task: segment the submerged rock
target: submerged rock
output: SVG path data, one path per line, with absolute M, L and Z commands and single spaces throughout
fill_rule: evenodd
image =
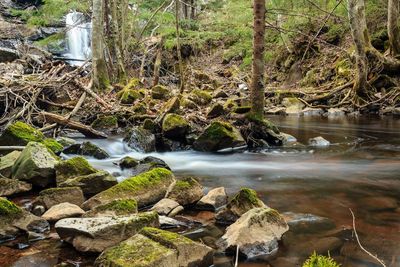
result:
M 137 201 L 133 199 L 116 199 L 118 200 L 114 200 L 109 203 L 102 205 L 97 206 L 91 210 L 85 213 L 84 217 L 103 217 L 112 216 L 110 217 L 117 216 L 129 216 L 138 213 L 138 208 Z
M 128 133 L 124 140 L 128 145 L 130 148 L 134 149 L 139 152 L 147 153 L 156 151 L 155 150 L 155 135 L 141 127 L 133 127 Z
M 61 219 L 75 217 L 79 217 L 85 213 L 79 206 L 66 202 L 52 206 L 48 211 L 46 211 L 42 216 L 42 218 L 48 221 L 57 221 Z
M 87 175 L 80 176 L 70 179 L 66 180 L 66 181 L 59 184 L 59 187 L 80 187 L 85 195 L 94 195 L 110 188 L 118 183 L 117 179 L 107 172 L 105 171 L 100 171 Z
M 92 174 L 97 172 L 97 170 L 93 168 L 85 158 L 79 156 L 67 160 L 61 161 L 55 166 L 56 172 L 56 178 L 57 184 L 60 184 L 64 182 L 69 179 L 81 176 Z
M 118 184 L 96 195 L 88 200 L 83 204 L 83 208 L 87 210 L 102 204 L 106 204 L 116 199 L 135 199 L 138 203 L 139 207 L 141 207 L 155 203 L 163 198 L 171 184 L 175 182 L 175 178 L 171 171 L 163 168 L 157 168 L 145 173 L 129 178 Z
M 43 144 L 35 142 L 30 142 L 24 149 L 19 157 L 16 161 L 12 168 L 12 178 L 28 182 L 36 186 L 45 187 L 51 184 L 55 184 L 55 167 L 57 160 L 48 150 Z
M 359 201 L 366 210 L 371 211 L 377 211 L 394 210 L 398 208 L 397 200 L 395 198 L 389 197 L 380 196 L 376 197 L 367 197 L 363 198 Z
M 107 248 L 113 246 L 137 233 L 144 227 L 148 226 L 155 227 L 159 227 L 158 216 L 156 212 L 148 212 L 125 217 L 106 217 L 84 218 L 74 218 L 62 219 L 56 223 L 55 228 L 60 238 L 72 244 L 78 251 L 87 252 L 101 252 Z
M 189 131 L 190 127 L 189 123 L 181 116 L 176 114 L 171 113 L 166 115 L 163 121 L 162 125 L 162 129 L 163 135 L 167 138 L 180 141 L 180 140 L 184 140 L 186 135 Z
M 2 157 L 0 157 L 0 175 L 7 178 L 11 178 L 12 172 L 12 167 L 16 161 L 19 157 L 21 153 L 20 151 L 14 151 Z
M 167 197 L 177 202 L 181 205 L 185 206 L 186 205 L 193 204 L 200 200 L 204 195 L 203 191 L 203 187 L 201 185 L 198 181 L 191 177 L 185 177 L 185 178 L 178 180 L 168 194 Z
M 20 121 L 19 121 L 12 124 L 6 128 L 0 137 L 0 146 L 24 146 L 31 142 L 42 142 L 45 138 L 43 134 L 39 131 L 28 125 Z
M 311 138 L 308 142 L 310 146 L 319 147 L 325 147 L 330 146 L 330 142 L 322 137 L 320 135 L 319 137 Z
M 262 256 L 267 256 L 277 252 L 278 248 L 278 242 L 281 238 L 283 234 L 289 230 L 289 228 L 284 219 L 277 211 L 270 208 L 254 208 L 244 214 L 233 224 L 227 228 L 226 232 L 219 242 L 219 246 L 223 249 L 228 251 L 235 252 L 238 245 L 239 247 L 239 251 L 248 258 L 252 258 Z
M 32 185 L 28 183 L 14 179 L 2 178 L 0 176 L 0 196 L 10 196 L 16 194 L 30 191 L 32 189 Z
M 215 152 L 219 150 L 247 145 L 245 141 L 238 130 L 230 124 L 226 122 L 214 121 L 204 131 L 195 142 L 193 146 L 195 150 L 209 152 Z
M 105 251 L 96 259 L 95 266 L 112 266 L 127 267 L 131 266 L 152 267 L 172 267 L 195 266 L 208 266 L 212 265 L 213 259 L 213 250 L 205 245 L 195 242 L 178 234 L 158 229 L 145 227 L 141 232 L 114 247 L 110 248 Z
M 258 198 L 256 191 L 246 188 L 242 188 L 229 202 L 227 206 L 221 210 L 216 214 L 216 219 L 217 223 L 224 224 L 232 224 L 240 217 L 245 213 L 254 208 L 259 208 L 266 207 L 264 203 Z
M 282 214 L 288 224 L 290 228 L 290 232 L 296 234 L 310 234 L 319 233 L 330 230 L 335 228 L 335 223 L 331 219 L 311 214 L 305 214 L 288 212 Z
M 197 204 L 196 207 L 201 210 L 212 210 L 214 211 L 222 207 L 228 203 L 228 197 L 227 195 L 224 187 L 218 187 L 220 188 L 216 188 L 209 191 L 208 194 L 200 199 Z
M 81 206 L 84 201 L 83 191 L 78 187 L 65 187 L 63 188 L 52 188 L 44 190 L 40 192 L 38 197 L 34 200 L 33 206 L 37 206 L 39 205 L 44 206 L 47 210 L 53 206 L 66 202 L 77 205 L 77 206 Z

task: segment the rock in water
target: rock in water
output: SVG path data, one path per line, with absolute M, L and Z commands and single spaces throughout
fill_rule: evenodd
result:
M 56 171 L 56 178 L 57 184 L 61 184 L 61 183 L 66 181 L 66 180 L 81 176 L 89 175 L 97 172 L 97 170 L 93 168 L 85 158 L 79 156 L 64 161 L 60 161 L 55 167 Z
M 246 145 L 246 143 L 239 131 L 235 127 L 228 123 L 219 121 L 213 121 L 204 131 L 194 143 L 194 149 L 200 151 L 211 152 L 215 152 L 219 150 L 238 147 Z
M 155 135 L 141 127 L 134 127 L 129 131 L 127 135 L 124 139 L 125 142 L 127 142 L 128 146 L 137 151 L 147 153 L 156 151 L 155 150 Z
M 162 126 L 163 135 L 167 138 L 172 139 L 170 140 L 184 141 L 185 137 L 188 132 L 190 128 L 190 126 L 188 122 L 181 116 L 176 114 L 171 113 L 166 115 L 163 121 Z
M 191 177 L 186 177 L 182 179 L 177 181 L 169 193 L 168 192 L 167 198 L 174 200 L 183 206 L 196 203 L 198 201 L 202 198 L 204 194 L 203 192 L 203 188 L 199 182 L 193 178 Z
M 13 179 L 4 178 L 0 178 L 0 196 L 10 196 L 16 194 L 30 191 L 32 189 L 32 185 L 25 182 L 20 181 Z
M 83 208 L 87 210 L 102 204 L 106 204 L 116 199 L 135 199 L 140 207 L 146 206 L 155 203 L 163 198 L 171 184 L 175 182 L 175 178 L 171 171 L 163 168 L 157 168 L 145 173 L 129 178 L 118 184 L 92 197 L 83 204 Z
M 308 142 L 310 146 L 319 147 L 325 147 L 330 146 L 330 142 L 322 137 L 320 135 L 319 137 L 311 138 Z
M 206 266 L 212 265 L 213 259 L 213 250 L 205 245 L 195 242 L 178 234 L 158 229 L 145 227 L 140 233 L 130 238 L 116 246 L 106 250 L 96 259 L 95 266 L 109 266 L 128 267 L 132 266 L 151 267 L 161 267 Z
M 75 217 L 79 217 L 85 213 L 79 206 L 65 202 L 57 205 L 52 206 L 51 208 L 42 215 L 42 218 L 48 221 L 57 221 L 61 219 Z
M 12 168 L 12 178 L 28 182 L 36 186 L 45 187 L 51 184 L 55 184 L 55 167 L 57 160 L 48 150 L 43 144 L 35 142 L 30 142 L 25 148 L 22 152 L 20 156 L 15 163 Z
M 236 251 L 236 247 L 239 246 L 240 253 L 244 255 L 248 258 L 270 255 L 276 252 L 278 248 L 278 242 L 281 238 L 283 234 L 289 230 L 289 227 L 283 218 L 277 211 L 270 208 L 255 208 L 242 215 L 235 223 L 228 227 L 226 232 L 219 242 L 219 246 L 224 249 L 230 251 Z
M 18 159 L 21 153 L 20 151 L 14 151 L 0 158 L 0 175 L 5 177 L 7 178 L 11 178 L 12 172 L 12 167 L 17 159 Z
M 290 232 L 296 234 L 314 234 L 319 233 L 330 230 L 335 228 L 335 223 L 331 219 L 311 214 L 303 214 L 297 213 L 287 212 L 282 214 L 288 224 L 290 228 Z
M 61 239 L 62 239 L 72 244 L 78 251 L 87 252 L 101 252 L 107 248 L 115 245 L 139 232 L 144 226 L 157 227 L 159 225 L 157 212 L 148 212 L 146 213 L 124 217 L 106 217 L 84 218 L 76 218 L 62 219 L 56 223 L 55 228 Z
M 74 154 L 88 156 L 93 157 L 97 159 L 105 159 L 110 157 L 110 156 L 106 151 L 94 144 L 90 142 L 84 142 L 81 144 L 75 144 L 68 147 L 62 151 L 66 154 Z
M 201 198 L 197 204 L 196 207 L 201 210 L 216 210 L 227 204 L 228 200 L 228 196 L 227 195 L 224 187 L 221 187 L 210 190 L 207 195 Z

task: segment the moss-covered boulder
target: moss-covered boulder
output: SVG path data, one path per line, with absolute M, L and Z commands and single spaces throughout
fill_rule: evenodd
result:
M 51 188 L 41 191 L 38 196 L 33 203 L 33 207 L 40 205 L 47 209 L 51 208 L 52 206 L 60 204 L 66 202 L 77 205 L 77 206 L 81 206 L 84 201 L 84 197 L 81 188 L 77 187 L 65 187 L 63 188 Z
M 59 187 L 80 187 L 86 196 L 92 196 L 110 188 L 118 183 L 116 178 L 106 171 L 98 171 L 98 172 L 69 179 L 59 184 Z
M 121 104 L 129 105 L 133 104 L 136 100 L 142 99 L 144 97 L 138 90 L 130 89 L 124 89 L 118 93 L 117 97 L 119 97 Z
M 168 192 L 167 198 L 174 200 L 179 203 L 179 204 L 184 206 L 185 205 L 193 204 L 200 200 L 204 195 L 203 191 L 203 187 L 201 185 L 198 181 L 191 177 L 186 177 L 177 181 L 169 193 Z
M 4 178 L 0 177 L 0 196 L 9 196 L 21 193 L 30 191 L 32 189 L 32 185 L 28 183 L 14 179 Z
M 194 101 L 190 100 L 188 96 L 184 96 L 183 98 L 182 96 L 181 102 L 181 106 L 186 109 L 197 109 L 198 107 L 198 106 Z
M 115 116 L 110 116 L 99 116 L 92 122 L 91 126 L 95 129 L 105 131 L 112 131 L 117 129 L 118 127 L 118 118 Z
M 229 123 L 220 121 L 213 121 L 204 131 L 194 143 L 194 149 L 200 151 L 214 152 L 220 150 L 224 149 L 247 145 L 245 141 L 238 130 L 234 126 Z
M 230 224 L 234 222 L 241 216 L 248 211 L 254 208 L 259 208 L 266 207 L 264 203 L 258 197 L 256 191 L 248 188 L 242 188 L 229 202 L 227 206 L 216 214 L 216 219 L 219 224 Z
M 120 167 L 122 169 L 130 169 L 134 168 L 139 165 L 139 160 L 137 160 L 131 157 L 127 156 L 123 158 L 118 162 L 117 163 Z
M 117 199 L 135 199 L 140 207 L 146 206 L 154 203 L 162 199 L 165 195 L 168 189 L 173 182 L 175 182 L 175 178 L 172 172 L 163 168 L 156 168 L 149 171 L 127 179 L 120 183 L 96 195 L 88 200 L 83 204 L 83 208 L 87 210 L 93 208 L 102 204 L 106 204 Z
M 59 163 L 55 165 L 56 174 L 56 178 L 57 184 L 61 184 L 61 183 L 66 181 L 66 180 L 80 176 L 83 176 L 95 173 L 97 172 L 97 170 L 93 168 L 85 158 L 79 156 L 70 159 L 58 162 Z
M 0 197 L 0 223 L 9 222 L 13 220 L 22 216 L 22 209 L 20 208 L 12 202 L 6 199 L 7 198 Z
M 33 185 L 41 187 L 45 187 L 51 184 L 55 184 L 55 166 L 58 161 L 54 156 L 43 144 L 35 142 L 30 142 L 24 149 L 19 157 L 16 161 L 12 168 L 12 178 L 28 182 Z
M 39 131 L 23 122 L 17 121 L 6 128 L 0 137 L 0 146 L 24 146 L 31 142 L 42 142 L 45 138 L 43 134 Z
M 72 244 L 78 251 L 87 252 L 102 252 L 107 248 L 115 245 L 139 232 L 142 228 L 147 226 L 154 227 L 159 227 L 159 221 L 157 213 L 153 212 L 147 212 L 135 215 L 120 217 L 104 217 L 82 218 L 74 218 L 62 219 L 56 223 L 55 228 L 60 238 Z
M 0 157 L 0 175 L 4 177 L 10 178 L 12 173 L 12 167 L 16 161 L 19 157 L 21 153 L 20 151 L 14 151 L 2 157 Z
M 135 127 L 131 129 L 130 129 L 123 140 L 127 143 L 128 146 L 137 151 L 147 153 L 156 151 L 155 150 L 155 135 L 141 127 Z
M 178 234 L 154 228 L 144 227 L 141 232 L 114 247 L 106 250 L 96 259 L 95 266 L 113 266 L 126 267 L 130 266 L 153 267 L 171 267 L 194 266 L 210 266 L 213 262 L 213 250 L 205 245 L 195 242 Z
M 157 128 L 157 125 L 153 120 L 149 119 L 145 119 L 144 123 L 143 121 L 143 125 L 142 127 L 152 133 L 156 133 L 155 132 Z
M 171 96 L 170 91 L 169 89 L 164 86 L 160 85 L 156 85 L 158 86 L 154 86 L 151 90 L 151 94 L 153 99 L 158 99 L 162 100 L 167 99 Z
M 58 155 L 59 154 L 63 151 L 64 147 L 63 145 L 56 140 L 51 138 L 46 138 L 48 139 L 43 140 L 43 142 L 42 142 L 49 150 Z
M 132 199 L 118 199 L 110 202 L 106 204 L 97 206 L 91 210 L 85 213 L 84 217 L 97 217 L 118 216 L 129 216 L 138 213 L 138 205 L 136 200 Z
M 212 95 L 206 91 L 205 91 L 198 89 L 194 89 L 190 94 L 188 97 L 189 99 L 198 105 L 203 106 L 209 104 L 212 100 Z
M 184 140 L 186 135 L 188 132 L 190 128 L 190 126 L 186 119 L 179 115 L 170 113 L 166 115 L 163 121 L 162 126 L 163 135 L 167 138 L 178 141 L 180 140 Z

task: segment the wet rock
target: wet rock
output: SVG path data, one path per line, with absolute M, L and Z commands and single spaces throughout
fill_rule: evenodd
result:
M 153 228 L 146 227 L 138 234 L 130 238 L 116 246 L 106 250 L 96 259 L 95 266 L 118 266 L 123 267 L 134 266 L 153 267 L 160 266 L 170 267 L 193 266 L 208 266 L 212 265 L 213 253 L 212 249 L 202 244 L 193 241 L 178 234 Z
M 198 89 L 196 89 L 192 91 L 188 97 L 188 98 L 196 104 L 201 106 L 209 104 L 212 100 L 212 98 L 211 94 L 205 91 Z
M 261 208 L 266 207 L 264 203 L 258 198 L 257 194 L 254 190 L 246 188 L 242 188 L 229 202 L 227 206 L 221 210 L 216 214 L 216 219 L 217 223 L 224 224 L 228 224 L 228 225 L 233 223 L 245 213 L 254 208 Z
M 283 143 L 284 145 L 296 143 L 297 141 L 296 137 L 293 136 L 289 134 L 283 133 L 281 133 L 281 134 L 283 138 Z
M 198 181 L 191 177 L 185 177 L 185 178 L 178 180 L 172 188 L 170 192 L 168 193 L 167 198 L 174 200 L 183 206 L 196 203 L 198 201 L 204 196 L 203 189 L 201 185 Z
M 83 208 L 87 210 L 102 204 L 106 204 L 116 199 L 135 199 L 140 207 L 146 206 L 157 202 L 165 196 L 170 185 L 176 181 L 171 171 L 163 168 L 157 168 L 145 173 L 129 178 L 118 184 L 96 195 L 88 200 L 83 204 Z
M 162 130 L 163 134 L 165 137 L 170 139 L 179 141 L 184 139 L 190 128 L 190 127 L 189 123 L 181 116 L 176 114 L 171 113 L 166 115 L 163 121 L 162 126 Z
M 214 211 L 217 210 L 228 203 L 228 197 L 227 195 L 224 187 L 221 187 L 210 190 L 207 195 L 201 198 L 197 204 L 196 207 L 201 210 L 210 210 Z
M 115 245 L 139 232 L 144 226 L 158 227 L 158 215 L 154 212 L 149 212 L 125 217 L 106 217 L 84 218 L 74 218 L 62 219 L 55 224 L 55 228 L 60 238 L 72 244 L 77 251 L 88 252 L 101 252 L 107 248 Z
M 143 128 L 139 127 L 134 127 L 129 131 L 127 135 L 124 139 L 124 142 L 127 142 L 128 146 L 133 149 L 134 149 L 139 152 L 149 153 L 150 152 L 154 152 L 155 150 L 155 138 L 154 134 Z
M 282 101 L 282 105 L 286 107 L 285 113 L 289 115 L 292 115 L 301 114 L 303 109 L 305 106 L 303 102 L 301 102 L 298 98 L 294 98 L 294 97 L 292 98 L 284 98 Z
M 159 220 L 160 226 L 162 229 L 166 229 L 182 227 L 188 227 L 188 224 L 186 223 L 173 218 L 165 216 L 159 216 Z
M 246 145 L 245 141 L 238 130 L 230 124 L 226 122 L 214 121 L 204 131 L 198 138 L 195 142 L 193 146 L 195 150 L 209 152 L 215 152 L 224 149 L 237 147 Z
M 275 124 L 268 120 L 264 119 L 256 118 L 250 114 L 247 116 L 250 121 L 250 134 L 247 138 L 248 142 L 248 146 L 252 148 L 256 148 L 263 147 L 271 145 L 273 146 L 282 145 L 284 138 L 280 133 L 279 129 L 277 128 Z
M 157 99 L 164 100 L 169 98 L 170 96 L 170 90 L 164 86 L 160 85 L 156 85 L 158 86 L 154 86 L 151 90 L 151 94 L 153 99 Z
M 142 173 L 147 172 L 153 169 L 158 168 L 162 168 L 169 169 L 170 171 L 170 167 L 161 159 L 155 157 L 149 156 L 139 161 L 139 163 L 135 168 L 131 169 L 132 171 L 132 175 L 137 175 Z
M 66 181 L 66 180 L 81 176 L 83 176 L 93 174 L 97 172 L 97 170 L 93 168 L 85 158 L 79 156 L 67 160 L 61 161 L 57 164 L 55 166 L 56 174 L 56 178 L 57 184 L 60 184 Z
M 11 62 L 17 59 L 19 59 L 19 56 L 18 51 L 11 49 L 3 47 L 0 47 L 0 62 Z
M 290 228 L 290 232 L 296 234 L 312 234 L 324 232 L 335 228 L 336 226 L 334 222 L 330 219 L 325 217 L 321 217 L 316 215 L 310 214 L 305 214 L 297 213 L 287 212 L 282 214 Z
M 345 115 L 345 111 L 343 109 L 339 108 L 330 108 L 329 110 L 328 108 L 327 115 L 330 117 L 343 116 Z
M 94 195 L 110 188 L 118 183 L 117 179 L 107 172 L 105 171 L 99 171 L 92 174 L 81 176 L 66 180 L 66 181 L 59 184 L 59 187 L 80 187 L 85 195 Z
M 46 208 L 42 205 L 37 205 L 33 207 L 31 212 L 33 212 L 31 213 L 37 216 L 40 216 L 44 214 L 46 210 Z
M 305 116 L 319 116 L 323 115 L 324 111 L 323 109 L 319 108 L 312 108 L 308 107 L 302 110 L 302 114 Z
M 229 251 L 236 251 L 236 247 L 239 246 L 239 252 L 249 258 L 270 255 L 277 252 L 278 246 L 278 242 L 281 238 L 283 234 L 289 230 L 289 227 L 282 216 L 275 210 L 268 208 L 254 208 L 244 214 L 233 224 L 227 228 L 226 232 L 219 242 L 219 246 L 223 249 Z
M 398 208 L 397 200 L 393 198 L 389 197 L 385 197 L 383 196 L 381 197 L 368 197 L 360 199 L 359 203 L 361 203 L 363 207 L 364 208 L 369 211 L 377 211 L 394 210 Z
M 212 118 L 216 118 L 225 114 L 226 113 L 224 108 L 223 105 L 219 103 L 215 103 L 214 105 L 210 107 L 207 113 L 207 118 L 212 119 Z
M 286 113 L 286 108 L 284 107 L 273 107 L 275 108 L 268 109 L 266 112 L 267 114 L 274 115 L 285 115 Z
M 2 157 L 0 157 L 0 175 L 7 178 L 10 178 L 12 173 L 12 167 L 16 161 L 19 157 L 21 153 L 20 151 L 14 151 Z
M 52 206 L 51 208 L 42 215 L 42 218 L 48 221 L 58 221 L 58 220 L 66 218 L 79 217 L 85 213 L 79 206 L 69 203 L 65 202 L 60 204 Z
M 161 200 L 154 205 L 151 210 L 157 211 L 156 212 L 160 215 L 164 215 L 168 216 L 174 209 L 180 206 L 180 204 L 172 199 L 165 198 Z
M 85 213 L 84 217 L 105 217 L 112 216 L 110 217 L 119 216 L 128 216 L 139 213 L 138 212 L 138 208 L 137 201 L 133 199 L 116 199 L 118 200 L 114 200 L 109 203 L 102 205 L 97 206 L 91 210 Z
M 24 149 L 19 157 L 16 161 L 12 168 L 12 178 L 28 182 L 35 186 L 44 187 L 55 183 L 55 167 L 57 160 L 48 150 L 43 144 L 35 142 L 30 142 Z
M 56 205 L 66 202 L 77 205 L 77 206 L 81 206 L 84 201 L 83 191 L 78 187 L 65 187 L 63 188 L 52 188 L 44 190 L 40 192 L 38 197 L 34 200 L 33 206 L 41 205 L 48 209 Z
M 320 136 L 318 137 L 312 138 L 308 140 L 308 142 L 310 146 L 319 147 L 325 147 L 330 146 L 330 142 L 322 137 Z
M 123 158 L 118 162 L 117 161 L 117 165 L 119 165 L 121 169 L 131 169 L 136 167 L 139 163 L 139 161 L 131 157 L 127 156 Z
M 45 138 L 43 134 L 39 131 L 28 125 L 19 121 L 12 124 L 6 128 L 0 137 L 0 146 L 24 146 L 31 142 L 42 142 Z
M 64 147 L 64 148 L 69 146 L 77 144 L 77 142 L 73 139 L 66 137 L 61 137 L 56 140 Z
M 97 159 L 105 159 L 110 157 L 110 156 L 106 151 L 94 144 L 90 142 L 83 142 L 82 144 L 78 144 L 72 145 L 65 149 L 64 149 L 63 153 L 68 154 L 72 154 L 83 155 L 93 157 Z
M 0 176 L 0 196 L 10 196 L 16 194 L 30 191 L 32 189 L 32 185 L 28 183 L 20 181 L 14 179 L 2 178 Z

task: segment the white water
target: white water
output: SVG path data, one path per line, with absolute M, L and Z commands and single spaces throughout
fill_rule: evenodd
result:
M 68 54 L 65 55 L 66 57 L 72 59 L 68 62 L 72 65 L 82 65 L 86 59 L 90 58 L 91 50 L 91 23 L 86 21 L 84 14 L 77 12 L 70 12 L 66 17 L 66 25 L 68 30 L 66 34 L 68 46 Z

